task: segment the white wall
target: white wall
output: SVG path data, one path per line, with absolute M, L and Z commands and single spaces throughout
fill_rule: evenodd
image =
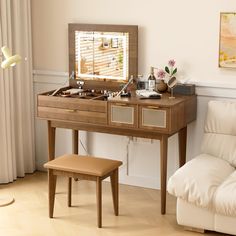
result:
M 205 1 L 201 0 L 144 0 L 78 0 L 32 0 L 33 40 L 33 49 L 34 69 L 62 71 L 68 71 L 68 46 L 67 25 L 74 22 L 83 23 L 126 24 L 132 24 L 139 25 L 139 73 L 147 74 L 151 65 L 159 67 L 164 66 L 168 59 L 172 58 L 176 59 L 180 71 L 179 76 L 190 79 L 205 81 L 214 80 L 220 83 L 236 84 L 235 74 L 235 70 L 218 69 L 219 26 L 219 13 L 226 11 L 236 11 L 236 4 L 235 0 L 209 0 Z
M 235 100 L 236 88 L 236 70 L 218 68 L 219 24 L 219 12 L 236 11 L 236 0 L 210 0 L 206 1 L 200 0 L 148 0 L 144 1 L 138 0 L 121 0 L 117 1 L 107 0 L 32 0 L 33 53 L 34 67 L 35 94 L 58 87 L 67 78 L 64 73 L 68 71 L 68 42 L 67 27 L 68 23 L 134 24 L 139 26 L 139 73 L 147 75 L 150 66 L 162 67 L 171 58 L 175 58 L 179 70 L 178 78 L 190 79 L 198 84 L 198 120 L 188 126 L 188 147 L 187 156 L 189 160 L 200 151 L 200 143 L 207 102 L 212 99 L 224 99 L 228 97 Z M 91 154 L 124 160 L 121 176 L 122 182 L 131 184 L 159 188 L 159 142 L 155 141 L 139 139 L 130 140 L 126 137 L 101 134 L 82 133 L 81 139 Z M 36 129 L 36 148 L 38 169 L 47 159 L 47 141 L 46 122 L 37 120 Z M 169 141 L 168 176 L 177 168 L 178 158 L 178 149 L 177 136 L 172 136 Z M 69 131 L 59 130 L 57 137 L 57 155 L 71 151 L 71 137 Z

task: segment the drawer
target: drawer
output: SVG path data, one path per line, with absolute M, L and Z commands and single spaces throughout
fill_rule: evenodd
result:
M 49 107 L 43 107 L 39 106 L 38 109 L 38 117 L 48 119 L 60 120 L 67 121 L 71 121 L 88 123 L 101 124 L 107 124 L 107 113 L 88 111 L 83 111 L 76 109 L 65 109 Z
M 140 106 L 139 109 L 139 118 L 140 116 L 139 123 L 139 127 L 142 128 L 153 130 L 164 130 L 168 131 L 169 129 L 169 116 L 170 112 L 168 108 L 163 108 L 156 106 Z
M 87 123 L 100 124 L 107 124 L 107 101 L 95 100 L 78 98 L 68 97 L 51 96 L 47 96 L 47 94 L 38 95 L 37 105 L 38 111 L 38 117 L 46 119 L 67 121 L 71 121 Z
M 109 103 L 108 107 L 108 111 L 109 123 L 110 125 L 126 127 L 137 127 L 137 105 L 128 104 L 124 103 Z
M 94 100 L 78 98 L 72 98 L 51 96 L 43 95 L 38 95 L 38 100 L 37 102 L 39 107 L 49 107 L 67 109 L 77 110 L 84 111 L 103 112 L 106 113 L 107 111 L 107 102 L 105 101 Z

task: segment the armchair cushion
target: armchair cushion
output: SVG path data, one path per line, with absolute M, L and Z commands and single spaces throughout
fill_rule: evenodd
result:
M 236 167 L 236 136 L 221 134 L 209 133 L 205 133 L 204 136 L 202 144 L 202 152 L 219 158 L 223 159 L 228 162 L 233 166 Z
M 208 104 L 208 108 L 204 131 L 204 136 L 202 144 L 202 152 L 225 160 L 235 167 L 236 167 L 236 103 L 227 101 L 210 101 Z
M 236 216 L 236 171 L 234 171 L 218 188 L 216 192 L 214 201 L 216 213 L 224 215 L 229 216 Z
M 236 128 L 235 124 L 236 118 L 236 102 L 224 101 L 209 101 L 208 106 L 207 117 L 205 123 L 205 132 L 208 133 L 215 133 L 229 135 L 236 135 Z
M 201 207 L 212 209 L 212 199 L 214 196 L 217 188 L 235 169 L 227 162 L 223 160 L 207 154 L 201 154 L 192 160 L 188 162 L 182 167 L 176 171 L 174 175 L 169 179 L 167 189 L 169 193 L 189 202 Z

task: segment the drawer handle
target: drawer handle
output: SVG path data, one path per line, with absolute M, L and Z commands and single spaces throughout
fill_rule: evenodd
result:
M 72 113 L 77 112 L 77 109 L 66 109 L 66 111 Z
M 127 106 L 127 104 L 121 103 L 116 103 L 113 105 L 120 106 Z
M 159 107 L 157 106 L 147 106 L 147 108 L 152 109 L 159 109 Z

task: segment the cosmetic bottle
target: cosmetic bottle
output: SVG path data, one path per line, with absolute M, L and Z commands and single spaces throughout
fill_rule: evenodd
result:
M 154 75 L 154 67 L 151 67 L 150 74 L 148 78 L 148 87 L 150 91 L 153 91 L 155 89 L 156 79 Z

